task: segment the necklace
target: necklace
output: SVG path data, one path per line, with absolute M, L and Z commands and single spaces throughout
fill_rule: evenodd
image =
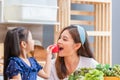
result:
M 31 66 L 30 62 L 27 57 L 26 59 L 21 57 L 19 57 L 29 66 Z

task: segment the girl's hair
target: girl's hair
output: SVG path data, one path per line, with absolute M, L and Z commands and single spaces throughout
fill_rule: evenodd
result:
M 58 74 L 59 79 L 64 79 L 67 75 L 67 69 L 65 65 L 64 58 L 65 57 L 60 57 L 58 55 L 55 63 L 55 65 L 57 72 L 57 76 Z M 91 50 L 89 45 L 88 38 L 86 31 L 85 32 L 85 37 L 86 35 L 85 39 L 85 43 L 80 45 L 82 46 L 78 49 L 77 54 L 79 56 L 83 56 L 91 58 L 95 58 L 93 56 L 93 54 Z M 62 30 L 58 39 L 60 39 L 62 33 L 66 30 L 68 30 L 70 34 L 71 35 L 73 40 L 74 40 L 75 43 L 81 43 L 81 41 L 77 28 L 77 26 L 73 25 L 66 27 Z
M 26 41 L 27 43 L 28 37 L 28 32 L 29 32 L 26 28 L 22 27 L 19 27 L 12 30 L 9 30 L 6 35 L 4 43 L 4 73 L 3 71 L 4 76 L 4 80 L 8 80 L 6 79 L 8 78 L 6 74 L 6 69 L 9 63 L 9 58 L 12 57 L 19 57 L 21 52 L 23 51 L 21 50 L 20 45 L 21 41 Z

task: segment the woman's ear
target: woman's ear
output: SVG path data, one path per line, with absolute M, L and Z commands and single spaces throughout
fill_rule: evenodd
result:
M 81 47 L 81 43 L 76 43 L 75 46 L 76 51 L 77 50 Z
M 27 44 L 25 41 L 21 41 L 21 43 L 20 43 L 22 48 L 26 48 Z

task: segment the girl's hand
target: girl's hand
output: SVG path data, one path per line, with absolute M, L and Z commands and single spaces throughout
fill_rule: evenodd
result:
M 53 47 L 52 46 L 54 45 L 51 45 L 47 47 L 47 56 L 51 58 L 52 58 L 52 51 Z
M 50 48 L 53 54 L 54 53 L 58 53 L 59 52 L 59 48 L 57 44 L 52 45 L 48 46 Z

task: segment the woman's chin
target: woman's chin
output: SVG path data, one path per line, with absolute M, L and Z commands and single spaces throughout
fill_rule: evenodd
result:
M 59 55 L 59 57 L 65 57 L 63 55 Z
M 58 53 L 59 58 L 60 57 L 62 57 L 64 56 L 60 53 Z

